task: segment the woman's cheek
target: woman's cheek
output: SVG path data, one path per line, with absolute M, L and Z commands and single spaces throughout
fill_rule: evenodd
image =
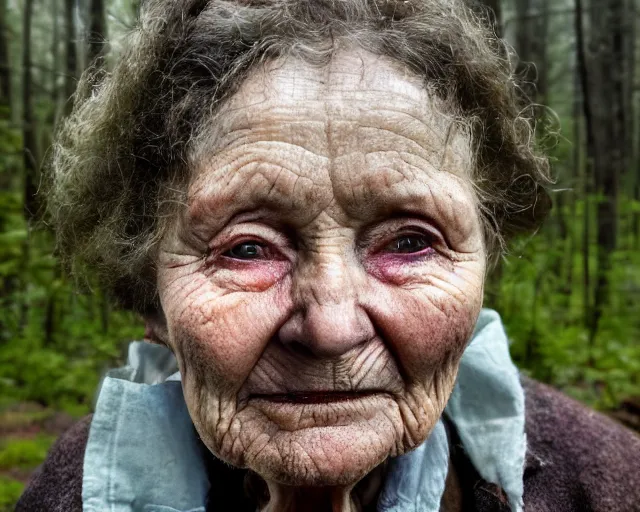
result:
M 220 390 L 230 390 L 240 386 L 283 321 L 290 310 L 290 286 L 287 278 L 276 280 L 269 286 L 263 286 L 264 282 L 273 280 L 273 272 L 260 270 L 251 279 L 252 286 L 247 286 L 247 276 L 217 276 L 200 277 L 194 280 L 199 282 L 199 287 L 190 289 L 190 293 L 182 296 L 175 294 L 168 300 L 180 302 L 180 307 L 168 308 L 167 320 L 173 347 L 184 373 L 196 379 L 200 385 L 214 386 Z M 226 287 L 220 287 L 215 284 L 218 279 L 225 279 Z
M 208 266 L 204 272 L 215 287 L 228 291 L 264 292 L 275 285 L 285 277 L 289 271 L 291 264 L 284 260 L 252 261 L 234 260 L 230 258 L 220 258 L 215 264 Z
M 374 294 L 380 306 L 374 314 L 386 340 L 406 374 L 421 380 L 443 365 L 445 361 L 459 358 L 464 350 L 473 331 L 482 303 L 482 285 L 471 286 L 468 293 L 461 294 L 459 289 L 452 287 L 445 280 L 446 275 L 432 275 L 428 284 L 422 283 L 417 279 L 404 286 L 379 282 Z
M 432 271 L 437 265 L 441 264 L 442 257 L 432 248 L 428 248 L 418 253 L 410 253 L 406 254 L 398 253 L 382 253 L 370 255 L 364 260 L 364 265 L 367 272 L 381 282 L 396 286 L 402 286 L 416 282 L 420 282 L 424 278 L 425 274 Z

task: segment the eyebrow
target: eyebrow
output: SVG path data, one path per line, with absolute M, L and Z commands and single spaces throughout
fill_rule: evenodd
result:
M 443 183 L 439 180 L 416 180 L 409 178 L 391 165 L 381 166 L 377 173 L 375 168 L 364 177 L 372 178 L 363 182 L 361 187 L 334 187 L 327 189 L 327 204 L 317 206 L 310 199 L 322 185 L 298 174 L 295 181 L 308 180 L 310 187 L 304 195 L 291 189 L 291 183 L 278 179 L 282 172 L 287 172 L 287 167 L 266 162 L 251 162 L 234 169 L 229 186 L 215 191 L 204 189 L 192 196 L 189 206 L 188 229 L 204 242 L 239 215 L 255 213 L 262 220 L 267 219 L 293 228 L 307 224 L 331 202 L 335 201 L 347 217 L 365 224 L 400 216 L 415 216 L 432 223 L 451 245 L 468 238 L 473 232 L 476 223 L 477 211 L 473 202 L 463 200 L 460 193 L 466 193 L 462 178 L 450 174 L 452 180 Z M 403 179 L 384 186 L 375 186 L 375 179 L 387 180 L 392 172 L 403 174 Z M 429 171 L 405 162 L 406 168 L 414 168 L 422 174 Z M 251 182 L 263 179 L 265 187 Z M 274 181 L 269 179 L 269 175 L 276 176 Z M 434 168 L 433 173 L 441 172 Z
M 473 232 L 475 227 L 478 214 L 474 195 L 471 202 L 464 200 L 458 192 L 463 192 L 463 188 L 455 186 L 453 190 L 449 189 L 451 182 L 445 184 L 433 181 L 429 183 L 417 183 L 413 180 L 406 185 L 395 184 L 382 188 L 366 187 L 366 198 L 354 198 L 351 202 L 341 205 L 347 214 L 364 222 L 373 222 L 388 218 L 402 216 L 415 216 L 426 220 L 439 229 L 448 241 L 453 243 L 468 238 Z
M 289 217 L 300 219 L 300 211 L 309 211 L 312 202 L 310 196 L 317 194 L 312 188 L 322 186 L 315 183 L 309 178 L 293 171 L 291 167 L 280 163 L 265 161 L 255 156 L 237 166 L 230 164 L 231 178 L 225 186 L 219 187 L 206 185 L 191 194 L 188 202 L 187 221 L 192 227 L 205 226 L 218 229 L 229 222 L 232 218 L 240 213 L 258 210 L 275 213 L 274 217 Z M 300 194 L 300 182 L 308 183 L 307 192 Z

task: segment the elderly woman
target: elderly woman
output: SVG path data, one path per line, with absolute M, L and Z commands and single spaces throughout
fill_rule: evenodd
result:
M 119 301 L 144 315 L 148 344 L 132 344 L 129 366 L 108 375 L 102 386 L 95 413 L 62 437 L 20 501 L 18 510 L 94 511 L 325 510 L 435 511 L 439 510 L 640 511 L 640 441 L 633 434 L 542 385 L 519 377 L 509 358 L 506 338 L 497 313 L 481 309 L 486 271 L 511 235 L 535 229 L 548 210 L 546 160 L 534 151 L 531 123 L 523 116 L 502 45 L 462 0 L 147 0 L 139 23 L 108 77 L 83 79 L 74 112 L 63 128 L 55 148 L 50 203 L 63 250 L 99 270 Z

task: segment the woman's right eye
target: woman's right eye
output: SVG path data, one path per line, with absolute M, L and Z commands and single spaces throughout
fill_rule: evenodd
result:
M 222 255 L 234 259 L 245 260 L 263 259 L 266 257 L 264 245 L 256 241 L 245 241 L 234 246 Z
M 388 244 L 386 248 L 388 252 L 406 254 L 418 253 L 431 246 L 431 241 L 425 235 L 418 234 L 414 235 L 405 235 L 395 239 L 392 243 Z

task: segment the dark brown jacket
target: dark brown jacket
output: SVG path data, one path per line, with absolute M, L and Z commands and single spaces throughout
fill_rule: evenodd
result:
M 553 389 L 529 379 L 523 378 L 526 400 L 526 429 L 528 446 L 524 477 L 524 499 L 526 512 L 640 512 L 640 437 L 606 417 L 591 410 Z M 17 505 L 16 512 L 81 512 L 82 470 L 84 451 L 88 437 L 91 418 L 86 418 L 77 424 L 58 440 Z M 443 501 L 451 508 L 477 512 L 510 511 L 505 497 L 500 488 L 482 480 L 467 459 L 453 432 L 452 461 L 456 476 L 456 496 L 451 496 L 450 488 Z M 234 477 L 221 474 L 229 469 L 213 463 L 210 470 L 211 480 L 225 481 L 221 487 L 228 493 L 233 487 Z M 238 510 L 238 500 L 232 508 L 220 506 L 221 495 L 214 498 L 217 510 Z

